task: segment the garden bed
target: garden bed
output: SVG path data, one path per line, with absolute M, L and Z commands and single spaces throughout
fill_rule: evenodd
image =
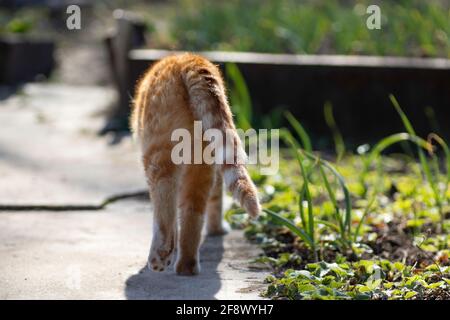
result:
M 264 213 L 257 221 L 249 221 L 239 208 L 235 207 L 228 211 L 226 216 L 233 226 L 245 229 L 247 237 L 261 246 L 265 253 L 257 261 L 267 264 L 273 268 L 273 275 L 267 278 L 267 289 L 263 295 L 276 299 L 450 299 L 450 173 L 450 152 L 447 144 L 438 136 L 431 133 L 426 141 L 417 136 L 412 125 L 392 95 L 391 100 L 405 127 L 405 132 L 388 136 L 371 147 L 367 145 L 358 148 L 358 154 L 351 154 L 341 150 L 337 156 L 312 151 L 311 141 L 299 122 L 289 114 L 286 115 L 298 138 L 282 128 L 281 135 L 283 141 L 291 148 L 283 150 L 279 174 L 271 176 L 261 176 L 257 168 L 253 168 L 252 177 L 260 190 Z M 403 144 L 405 153 L 387 156 L 381 154 L 396 144 Z
M 316 221 L 317 241 L 320 247 L 317 261 L 309 246 L 285 226 L 281 226 L 269 216 L 265 214 L 256 221 L 246 222 L 232 210 L 230 219 L 235 226 L 245 227 L 247 238 L 259 244 L 264 249 L 264 256 L 257 260 L 273 267 L 273 276 L 267 277 L 267 289 L 264 293 L 268 298 L 280 299 L 450 299 L 450 261 L 449 210 L 446 214 L 445 230 L 441 233 L 435 232 L 439 218 L 432 206 L 425 204 L 422 199 L 431 197 L 430 191 L 426 186 L 420 187 L 411 194 L 412 190 L 421 183 L 414 170 L 399 174 L 396 168 L 415 164 L 386 156 L 382 161 L 389 164 L 385 169 L 385 186 L 378 198 L 379 204 L 372 208 L 362 227 L 363 231 L 353 244 L 353 248 L 344 250 L 336 241 L 340 239 L 336 231 L 323 223 L 334 222 L 327 195 L 322 185 L 313 186 L 315 197 L 318 201 L 314 214 Z M 295 164 L 290 160 L 278 178 L 270 179 L 258 185 L 263 194 L 264 206 L 301 225 L 297 198 L 294 190 L 300 187 L 300 180 L 295 182 L 288 178 L 296 174 L 300 177 L 300 173 L 287 168 Z M 350 157 L 342 160 L 339 170 L 347 172 L 344 178 L 350 183 L 357 178 L 358 173 L 354 166 L 361 160 L 356 157 Z M 352 221 L 353 231 L 357 227 L 366 204 L 363 198 L 355 197 L 354 205 L 355 215 Z

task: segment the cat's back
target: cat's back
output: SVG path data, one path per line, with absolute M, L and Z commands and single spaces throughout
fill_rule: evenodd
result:
M 151 127 L 151 131 L 158 131 L 159 127 L 169 128 L 178 127 L 185 127 L 186 123 L 193 123 L 192 113 L 189 104 L 189 93 L 185 83 L 191 84 L 200 83 L 206 78 L 212 79 L 216 82 L 223 86 L 221 75 L 219 69 L 213 64 L 205 58 L 191 53 L 184 53 L 169 56 L 164 58 L 152 65 L 137 84 L 134 100 L 132 114 L 130 121 L 131 129 L 135 135 L 140 136 L 145 127 Z
M 166 57 L 160 60 L 150 67 L 148 71 L 144 75 L 138 85 L 138 90 L 150 90 L 150 93 L 157 93 L 159 88 L 176 85 L 183 85 L 186 77 L 199 76 L 209 74 L 221 80 L 221 77 L 219 69 L 207 59 L 198 55 L 190 53 L 185 53 L 181 54 L 177 54 Z

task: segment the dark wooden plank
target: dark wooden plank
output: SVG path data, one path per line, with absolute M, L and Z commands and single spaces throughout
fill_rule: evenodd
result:
M 319 148 L 331 146 L 331 133 L 324 120 L 323 106 L 326 101 L 330 101 L 333 105 L 337 122 L 347 143 L 355 145 L 378 140 L 386 135 L 403 131 L 403 126 L 388 97 L 391 92 L 396 96 L 419 133 L 424 136 L 436 129 L 431 123 L 425 112 L 426 107 L 431 106 L 436 114 L 436 119 L 439 124 L 438 133 L 448 138 L 450 137 L 450 59 L 434 59 L 350 56 L 317 56 L 265 54 L 225 52 L 202 52 L 203 55 L 219 65 L 223 69 L 225 62 L 233 62 L 238 65 L 248 85 L 254 106 L 254 112 L 258 114 L 268 114 L 277 107 L 283 106 L 291 110 L 296 117 L 300 119 L 312 136 Z M 129 52 L 130 74 L 128 92 L 132 96 L 136 81 L 150 64 L 169 54 L 176 53 L 171 51 L 138 49 Z

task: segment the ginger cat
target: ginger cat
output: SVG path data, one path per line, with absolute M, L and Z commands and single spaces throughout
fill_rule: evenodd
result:
M 133 133 L 140 143 L 143 155 L 143 164 L 149 187 L 150 198 L 154 206 L 154 232 L 148 262 L 149 268 L 155 271 L 162 271 L 171 264 L 173 254 L 178 237 L 178 256 L 175 266 L 176 272 L 181 275 L 193 275 L 200 272 L 199 249 L 204 218 L 207 216 L 206 226 L 208 235 L 219 235 L 225 233 L 222 221 L 222 187 L 224 179 L 227 188 L 253 218 L 261 211 L 256 189 L 248 174 L 244 164 L 237 161 L 225 164 L 174 164 L 171 158 L 171 152 L 175 142 L 171 141 L 171 135 L 174 130 L 184 128 L 193 133 L 194 121 L 200 121 L 204 130 L 215 128 L 223 133 L 228 130 L 234 135 L 232 146 L 236 152 L 245 155 L 235 128 L 225 92 L 223 81 L 219 69 L 205 58 L 187 53 L 167 57 L 153 65 L 145 74 L 137 85 L 130 123 Z M 177 208 L 179 215 L 179 228 L 177 224 Z

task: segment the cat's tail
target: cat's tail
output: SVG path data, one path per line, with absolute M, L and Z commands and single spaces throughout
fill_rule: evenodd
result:
M 216 66 L 215 66 L 205 59 L 199 57 L 195 57 L 195 63 L 187 66 L 182 73 L 183 80 L 188 91 L 190 104 L 195 120 L 201 120 L 203 130 L 212 129 L 216 129 L 220 130 L 224 139 L 222 150 L 216 150 L 216 160 L 223 159 L 220 163 L 227 189 L 233 194 L 233 196 L 252 217 L 256 217 L 260 213 L 261 209 L 256 188 L 249 175 L 245 166 L 246 155 L 239 138 L 234 125 L 232 115 L 226 96 L 222 78 Z
M 224 165 L 224 180 L 227 187 L 229 191 L 233 193 L 233 198 L 240 202 L 241 206 L 253 217 L 255 217 L 261 212 L 261 208 L 259 202 L 256 188 L 248 174 L 248 173 L 244 165 L 232 166 L 228 165 Z

